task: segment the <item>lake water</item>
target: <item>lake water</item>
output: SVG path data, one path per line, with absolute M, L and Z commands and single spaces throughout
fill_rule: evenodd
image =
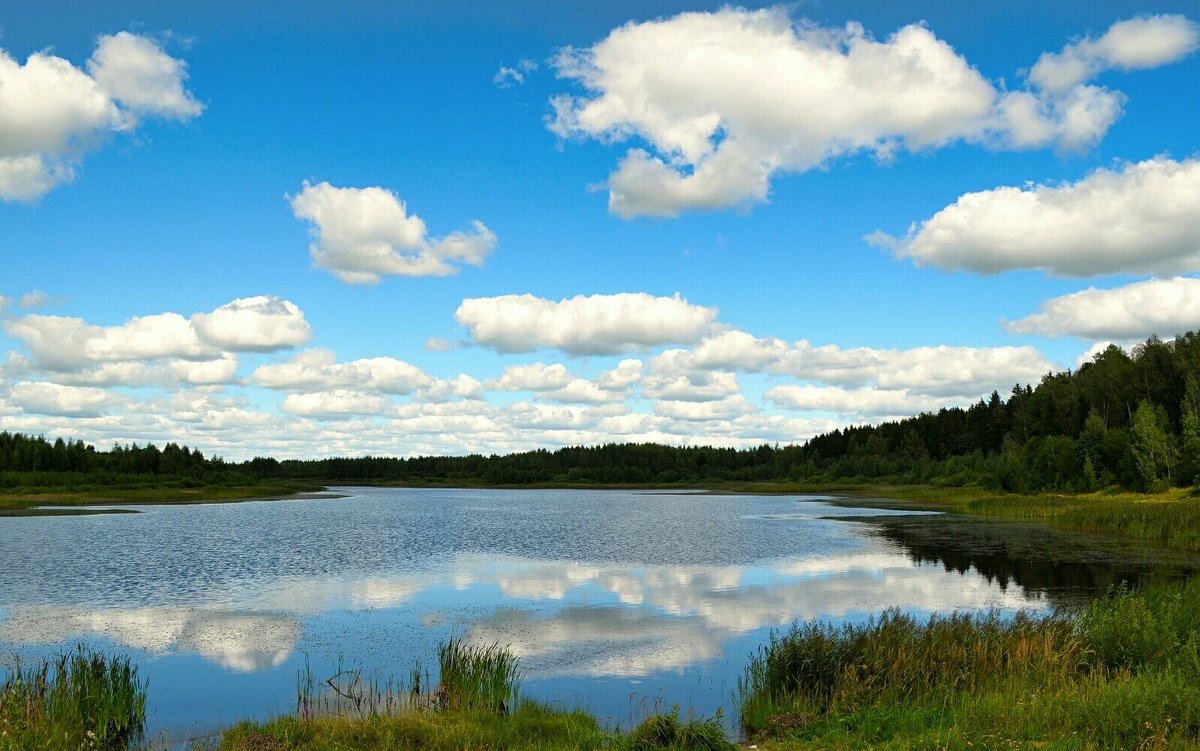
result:
M 319 680 L 346 666 L 403 679 L 416 659 L 436 667 L 436 644 L 452 636 L 509 646 L 520 659 L 525 694 L 587 709 L 617 724 L 638 720 L 647 709 L 676 704 L 706 716 L 734 709 L 733 693 L 748 656 L 773 630 L 803 620 L 861 621 L 889 606 L 920 614 L 958 610 L 1045 610 L 1074 601 L 1115 580 L 1187 570 L 1189 559 L 1135 555 L 1109 542 L 1056 535 L 1039 527 L 835 505 L 817 497 L 686 494 L 625 491 L 345 489 L 345 497 L 228 504 L 141 507 L 136 514 L 0 518 L 0 656 L 27 660 L 84 645 L 131 654 L 150 681 L 150 733 L 177 740 L 202 736 L 221 724 L 294 710 L 298 672 L 308 663 Z

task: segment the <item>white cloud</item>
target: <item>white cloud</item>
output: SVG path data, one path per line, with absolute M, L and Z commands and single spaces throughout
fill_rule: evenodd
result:
M 501 65 L 492 81 L 500 88 L 510 88 L 524 83 L 527 75 L 537 69 L 538 65 L 534 60 L 522 59 L 513 67 Z
M 221 360 L 223 352 L 252 351 L 264 352 L 290 347 L 307 340 L 311 332 L 302 312 L 291 301 L 262 296 L 236 300 L 207 313 L 197 313 L 189 319 L 172 312 L 135 317 L 121 325 L 105 327 L 89 324 L 81 318 L 32 314 L 3 322 L 7 334 L 19 340 L 34 357 L 31 366 L 54 371 L 81 371 L 98 364 L 176 358 L 188 360 Z M 213 366 L 222 371 L 229 366 Z
M 1182 15 L 1157 15 L 1131 19 L 1115 23 L 1098 39 L 1086 38 L 1067 45 L 1058 53 L 1044 53 L 1030 71 L 1030 81 L 1045 90 L 1052 92 L 1063 92 L 1081 84 L 1105 70 L 1116 68 L 1126 70 L 1152 68 L 1175 62 L 1195 51 L 1200 40 L 1200 32 L 1195 24 Z
M 922 412 L 935 411 L 943 407 L 973 403 L 980 395 L 954 399 L 921 395 L 905 390 L 892 390 L 873 388 L 845 389 L 835 386 L 800 385 L 788 384 L 770 389 L 763 395 L 768 399 L 788 409 L 831 411 L 843 416 L 859 416 L 879 418 L 912 416 Z
M 555 402 L 585 404 L 601 404 L 621 401 L 627 398 L 628 394 L 605 389 L 593 382 L 582 378 L 575 378 L 560 388 L 545 391 L 538 393 L 539 398 Z
M 163 313 L 132 318 L 120 326 L 105 327 L 89 325 L 81 318 L 38 315 L 28 315 L 5 323 L 4 328 L 9 335 L 19 339 L 33 356 L 37 365 L 52 370 L 73 370 L 96 363 L 176 357 L 190 359 L 214 357 L 219 353 L 199 338 L 190 321 L 175 313 Z
M 336 363 L 336 354 L 328 350 L 314 349 L 299 353 L 292 362 L 260 366 L 254 372 L 252 378 L 259 385 L 267 388 L 286 390 L 323 390 L 350 389 L 356 391 L 379 392 L 391 394 L 408 394 L 434 383 L 434 379 L 415 366 L 403 361 L 388 357 L 362 359 L 344 363 Z
M 282 401 L 280 408 L 288 414 L 323 419 L 351 415 L 382 415 L 390 411 L 390 402 L 381 396 L 343 390 L 338 391 L 297 394 L 290 394 Z
M 463 399 L 480 399 L 484 392 L 484 386 L 480 381 L 464 373 L 450 379 L 433 379 L 432 383 L 421 389 L 419 397 L 432 402 L 443 402 L 448 400 L 452 397 L 459 397 Z
M 144 386 L 169 387 L 180 384 L 203 386 L 237 383 L 238 358 L 231 354 L 224 354 L 216 359 L 195 361 L 177 359 L 154 363 L 135 361 L 105 362 L 75 371 L 55 373 L 55 382 L 70 385 L 139 387 Z M 25 370 L 31 369 L 26 362 Z
M 843 387 L 870 386 L 886 390 L 910 390 L 916 393 L 941 397 L 980 394 L 996 389 L 1007 390 L 1014 382 L 1032 383 L 1057 366 L 1032 347 L 966 347 L 936 346 L 905 349 L 843 348 L 837 345 L 815 345 L 803 339 L 790 345 L 776 338 L 756 338 L 741 331 L 723 331 L 710 336 L 692 350 L 670 349 L 650 360 L 652 375 L 645 378 L 645 393 L 663 398 L 683 398 L 690 390 L 694 397 L 718 396 L 722 386 L 727 384 L 731 394 L 737 386 L 731 372 L 762 372 Z
M 1069 85 L 1041 89 L 1042 76 L 1032 79 L 1033 89 L 1012 91 L 987 79 L 927 27 L 912 23 L 879 42 L 856 23 L 835 29 L 792 20 L 784 7 L 755 10 L 727 7 L 715 12 L 687 12 L 670 18 L 623 25 L 589 48 L 563 48 L 554 63 L 558 76 L 575 82 L 586 93 L 554 96 L 548 127 L 562 137 L 593 138 L 607 143 L 636 139 L 607 180 L 610 212 L 626 218 L 642 215 L 675 216 L 685 211 L 715 209 L 765 200 L 774 175 L 808 171 L 842 156 L 866 151 L 887 162 L 900 150 L 923 151 L 962 141 L 1012 149 L 1056 145 L 1071 151 L 1095 144 L 1121 114 L 1124 94 L 1084 83 L 1098 71 L 1090 69 Z M 1170 62 L 1185 52 L 1178 29 L 1172 42 L 1162 27 L 1188 23 L 1177 16 L 1117 23 L 1104 39 L 1108 64 L 1132 69 Z M 1148 51 L 1151 37 L 1162 44 L 1157 56 Z
M 166 55 L 153 40 L 125 32 L 121 32 L 115 35 L 98 37 L 96 50 L 87 65 L 89 73 L 101 88 L 135 115 L 154 115 L 183 121 L 198 116 L 204 109 L 184 87 L 187 77 L 186 62 Z
M 1083 291 L 1058 297 L 1045 302 L 1040 307 L 1040 312 L 1019 320 L 1004 323 L 1006 329 L 1015 334 L 1036 334 L 1054 337 L 1071 336 L 1093 340 L 1143 340 L 1154 334 L 1166 339 L 1185 331 L 1200 329 L 1200 279 L 1184 277 L 1144 281 L 1113 289 L 1103 290 L 1090 287 Z
M 622 359 L 616 367 L 602 373 L 595 381 L 596 385 L 604 390 L 617 391 L 626 390 L 641 380 L 643 364 L 639 359 Z
M 311 337 L 311 329 L 299 307 L 290 301 L 272 296 L 256 296 L 238 299 L 217 308 L 210 313 L 197 313 L 190 318 L 198 333 L 205 341 L 224 350 L 265 352 L 302 345 Z
M 691 421 L 703 421 L 726 420 L 756 413 L 757 408 L 740 395 L 717 400 L 707 401 L 674 401 L 670 400 L 656 401 L 653 406 L 655 414 L 678 420 Z
M 578 296 L 556 302 L 527 294 L 465 299 L 455 313 L 456 321 L 468 328 L 474 342 L 506 353 L 527 352 L 542 347 L 551 347 L 575 354 L 614 354 L 634 349 L 673 343 L 695 342 L 710 328 L 717 315 L 717 309 L 690 304 L 677 294 L 672 297 L 655 297 L 645 293 L 620 293 L 609 295 Z
M 716 400 L 740 393 L 740 388 L 736 375 L 730 372 L 716 371 L 698 371 L 681 375 L 655 374 L 644 378 L 642 390 L 645 396 L 657 399 L 698 402 Z M 653 360 L 651 366 L 656 367 Z
M 440 352 L 450 351 L 454 347 L 453 343 L 445 339 L 434 337 L 429 337 L 426 341 L 424 347 L 427 351 Z
M 0 200 L 35 201 L 61 183 L 72 181 L 83 154 L 101 143 L 110 133 L 134 131 L 145 114 L 185 121 L 200 114 L 202 108 L 184 88 L 187 64 L 166 54 L 154 41 L 123 31 L 115 35 L 97 37 L 97 47 L 84 72 L 66 60 L 46 52 L 33 53 L 23 65 L 0 49 Z
M 459 273 L 461 263 L 482 266 L 487 255 L 495 248 L 498 239 L 482 222 L 474 221 L 471 232 L 455 231 L 442 238 L 429 238 L 424 220 L 407 213 L 405 203 L 394 193 L 381 187 L 353 188 L 335 188 L 326 181 L 313 186 L 306 181 L 300 194 L 289 199 L 294 215 L 310 222 L 310 251 L 315 265 L 328 271 L 344 282 L 358 284 L 376 284 L 385 275 L 416 276 L 445 276 Z
M 46 382 L 19 382 L 11 387 L 9 394 L 9 401 L 29 413 L 68 417 L 92 417 L 104 414 L 105 410 L 121 401 L 120 397 L 103 390 L 86 387 L 67 386 Z
M 798 378 L 842 386 L 874 386 L 889 390 L 909 390 L 933 396 L 957 396 L 965 394 L 980 394 L 996 390 L 1006 391 L 1015 383 L 1037 383 L 1045 373 L 1059 369 L 1031 346 L 982 348 L 941 346 L 905 349 L 842 348 L 835 345 L 814 346 L 801 340 L 774 371 L 790 374 Z
M 867 240 L 891 246 L 898 257 L 911 258 L 919 265 L 993 273 L 1022 268 L 1042 269 L 1053 274 L 1084 277 L 1112 273 L 1174 273 L 1200 270 L 1200 158 L 1179 162 L 1160 157 L 1111 170 L 1099 169 L 1076 183 L 1057 186 L 1004 187 L 962 195 L 956 202 L 910 230 L 907 237 L 898 243 L 878 232 Z
M 43 290 L 35 289 L 21 296 L 19 303 L 20 307 L 27 309 L 32 309 L 44 307 L 50 303 L 50 297 Z
M 561 364 L 548 365 L 539 362 L 531 364 L 508 366 L 500 378 L 486 382 L 486 388 L 507 391 L 541 391 L 563 387 L 572 380 L 571 373 Z

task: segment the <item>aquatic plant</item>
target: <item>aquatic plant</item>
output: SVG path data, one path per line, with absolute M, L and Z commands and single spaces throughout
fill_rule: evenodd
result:
M 496 643 L 489 645 L 474 645 L 453 637 L 438 645 L 439 684 L 435 697 L 439 707 L 458 710 L 486 710 L 504 714 L 517 703 L 519 681 L 518 660 L 509 650 Z
M 934 616 L 923 622 L 893 610 L 865 623 L 837 627 L 810 622 L 775 635 L 753 656 L 739 683 L 743 727 L 750 736 L 787 737 L 791 748 L 834 748 L 868 746 L 879 748 L 955 748 L 1049 746 L 1068 748 L 1200 748 L 1200 616 L 1200 580 L 1162 584 L 1136 590 L 1120 587 L 1097 599 L 1080 616 Z
M 137 668 L 127 657 L 111 656 L 90 652 L 81 647 L 75 651 L 28 667 L 18 663 L 8 671 L 0 690 L 0 749 L 63 748 L 99 749 L 106 751 L 125 749 L 139 741 L 143 733 L 146 714 L 147 682 L 138 677 Z

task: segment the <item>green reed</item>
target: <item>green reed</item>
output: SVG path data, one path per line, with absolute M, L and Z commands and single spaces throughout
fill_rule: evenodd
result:
M 437 702 L 445 708 L 460 710 L 485 710 L 504 714 L 517 703 L 520 677 L 517 658 L 507 649 L 496 643 L 489 645 L 474 645 L 453 637 L 438 645 L 439 685 L 436 694 Z
M 1078 616 L 937 615 L 922 621 L 892 610 L 863 624 L 834 626 L 810 622 L 776 634 L 752 658 L 739 683 L 743 727 L 751 737 L 786 738 L 786 748 L 907 747 L 970 748 L 988 747 L 1117 748 L 1200 748 L 1200 579 L 1133 590 L 1120 587 L 1097 599 Z
M 115 750 L 125 749 L 140 741 L 146 717 L 147 682 L 138 678 L 137 669 L 128 658 L 92 653 L 80 647 L 77 651 L 30 666 L 17 664 L 8 671 L 0 690 L 0 749 L 67 748 Z

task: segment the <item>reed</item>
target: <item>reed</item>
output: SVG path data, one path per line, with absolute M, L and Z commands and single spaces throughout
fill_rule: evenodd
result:
M 504 714 L 517 703 L 519 681 L 518 660 L 510 651 L 496 643 L 489 645 L 472 645 L 454 637 L 438 646 L 439 680 L 436 698 L 440 707 L 455 710 L 484 710 Z
M 128 748 L 141 740 L 146 714 L 147 683 L 138 677 L 136 668 L 128 658 L 92 653 L 81 647 L 74 652 L 30 666 L 16 665 L 8 671 L 0 690 L 0 749 L 73 748 L 115 751 Z
M 1072 748 L 1200 748 L 1200 584 L 1197 580 L 1134 590 L 1116 587 L 1076 617 L 936 615 L 923 622 L 892 610 L 864 624 L 836 627 L 809 622 L 774 637 L 753 656 L 739 684 L 743 727 L 751 738 L 773 738 L 785 748 L 999 748 L 1028 746 Z

